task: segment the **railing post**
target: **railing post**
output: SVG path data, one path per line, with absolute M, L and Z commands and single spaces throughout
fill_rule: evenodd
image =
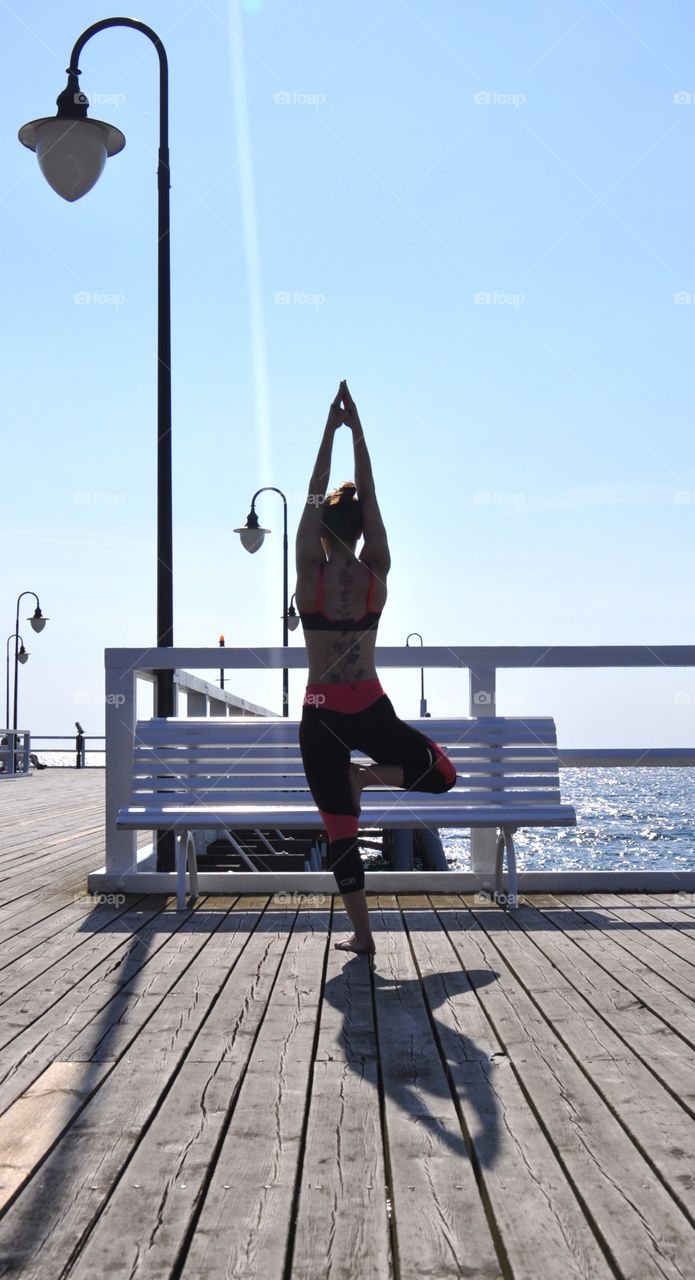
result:
M 480 666 L 470 668 L 470 694 L 469 715 L 477 717 L 496 715 L 496 670 L 493 666 Z M 470 842 L 472 871 L 485 877 L 484 884 L 486 888 L 493 888 L 495 873 L 497 841 L 496 827 L 472 828 Z
M 105 870 L 111 873 L 122 874 L 136 868 L 137 844 L 136 831 L 119 831 L 116 826 L 117 811 L 128 803 L 132 786 L 133 750 L 136 722 L 136 677 L 134 665 L 124 668 L 116 666 L 110 656 L 113 651 L 106 649 L 105 694 L 105 764 L 106 768 L 105 841 L 106 855 Z
M 203 718 L 207 716 L 207 698 L 204 692 L 189 689 L 186 693 L 187 703 L 187 716 Z

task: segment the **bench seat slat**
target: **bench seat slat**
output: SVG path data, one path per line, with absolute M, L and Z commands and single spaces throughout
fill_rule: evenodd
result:
M 541 807 L 505 806 L 502 815 L 491 805 L 459 806 L 456 811 L 440 803 L 414 806 L 402 803 L 394 796 L 393 803 L 380 806 L 371 803 L 362 807 L 360 827 L 385 827 L 391 829 L 419 827 L 436 827 L 444 830 L 462 827 L 511 825 L 530 826 L 567 826 L 576 824 L 576 816 L 572 807 L 560 805 Z M 157 829 L 213 829 L 223 824 L 232 828 L 289 829 L 296 827 L 323 829 L 321 819 L 313 805 L 302 804 L 284 808 L 258 805 L 248 806 L 236 803 L 232 806 L 203 807 L 162 806 L 152 807 L 130 805 L 119 811 L 118 826 L 124 828 L 153 827 Z
M 291 730 L 300 724 L 300 719 L 280 717 L 187 717 L 178 717 L 155 717 L 138 721 L 139 725 L 145 726 L 153 731 L 175 731 L 210 730 L 214 732 L 238 728 L 242 733 L 248 731 L 250 725 L 270 730 Z M 406 717 L 406 722 L 418 725 L 422 723 L 435 727 L 446 726 L 461 728 L 469 725 L 474 728 L 497 728 L 512 729 L 529 725 L 554 727 L 555 722 L 553 716 L 502 716 L 486 715 L 477 717 L 471 716 L 431 717 Z
M 143 784 L 166 790 L 173 784 L 179 789 L 198 787 L 209 789 L 224 788 L 230 790 L 256 785 L 270 788 L 295 787 L 307 787 L 306 778 L 302 769 L 280 771 L 269 773 L 257 770 L 238 771 L 234 769 L 218 773 L 193 772 L 185 770 L 166 770 L 159 766 L 155 774 L 152 770 L 136 769 L 133 774 L 134 784 L 139 790 Z M 457 785 L 460 789 L 493 787 L 518 788 L 558 786 L 558 775 L 541 773 L 511 774 L 505 770 L 480 774 L 469 775 L 459 772 Z
M 133 803 L 137 803 L 136 797 L 147 796 L 194 796 L 211 804 L 233 804 L 237 796 L 240 804 L 283 804 L 283 796 L 301 796 L 304 801 L 312 800 L 306 787 L 159 787 L 133 787 Z M 559 799 L 558 787 L 545 787 L 541 790 L 514 790 L 508 787 L 490 788 L 478 788 L 453 787 L 451 791 L 446 792 L 456 804 L 481 803 L 489 798 L 491 803 L 498 804 L 509 797 L 521 804 L 538 803 Z M 412 804 L 420 804 L 427 791 L 411 791 L 398 794 L 410 795 Z M 389 788 L 369 787 L 370 794 L 380 795 Z

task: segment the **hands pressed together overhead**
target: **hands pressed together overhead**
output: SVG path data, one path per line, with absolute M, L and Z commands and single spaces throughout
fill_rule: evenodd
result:
M 361 432 L 361 425 L 358 412 L 354 401 L 349 391 L 346 381 L 342 380 L 339 386 L 338 392 L 330 407 L 326 427 L 335 431 L 342 425 L 346 425 L 354 432 L 357 427 Z

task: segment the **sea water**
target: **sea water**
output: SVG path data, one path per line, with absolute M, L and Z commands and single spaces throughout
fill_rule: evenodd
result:
M 577 827 L 559 828 L 522 828 L 513 836 L 519 869 L 538 870 L 692 869 L 695 865 L 695 769 L 688 767 L 660 768 L 569 768 L 560 770 L 560 790 L 563 803 L 573 805 L 577 816 Z M 470 832 L 441 829 L 440 834 L 451 869 L 470 870 Z
M 546 827 L 520 829 L 514 837 L 519 869 L 532 870 L 692 869 L 695 865 L 695 768 L 612 767 L 560 769 L 560 788 L 563 803 L 573 805 L 577 816 L 577 827 L 558 828 Z M 440 835 L 451 870 L 470 870 L 470 831 L 440 829 Z M 39 759 L 53 767 L 74 766 L 75 752 L 38 753 Z M 87 752 L 87 765 L 103 766 L 104 755 Z

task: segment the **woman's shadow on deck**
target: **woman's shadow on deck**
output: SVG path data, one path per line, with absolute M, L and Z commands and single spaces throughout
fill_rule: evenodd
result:
M 434 1011 L 449 1000 L 464 1015 L 462 999 L 477 1002 L 476 990 L 496 980 L 499 974 L 491 970 L 451 970 L 400 981 L 379 970 L 379 951 L 374 968 L 364 956 L 354 956 L 324 986 L 324 999 L 344 1016 L 338 1037 L 339 1053 L 354 1072 L 364 1074 L 365 1064 L 378 1058 L 384 1095 L 431 1133 L 434 1146 L 445 1146 L 467 1160 L 471 1155 L 460 1129 L 452 1130 L 450 1105 L 452 1097 L 470 1135 L 479 1165 L 491 1167 L 498 1153 L 500 1138 L 500 1113 L 492 1074 L 509 1060 L 501 1049 L 490 1055 L 454 1025 L 457 1018 L 441 1021 Z M 438 1097 L 447 1105 L 441 1115 L 432 1109 Z

